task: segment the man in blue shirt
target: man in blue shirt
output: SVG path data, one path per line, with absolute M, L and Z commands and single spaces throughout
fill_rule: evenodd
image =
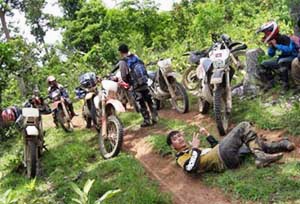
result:
M 289 36 L 280 34 L 278 25 L 273 20 L 263 25 L 258 29 L 257 33 L 261 32 L 265 34 L 261 40 L 269 46 L 268 50 L 268 54 L 270 57 L 274 57 L 277 51 L 281 52 L 278 57 L 270 60 L 263 61 L 259 69 L 259 74 L 261 79 L 265 84 L 264 90 L 266 91 L 273 87 L 275 83 L 274 76 L 275 78 L 275 74 L 278 74 L 282 82 L 282 87 L 284 91 L 288 91 L 289 87 L 288 71 L 291 65 L 292 60 L 297 56 L 297 51 L 295 43 L 291 40 Z

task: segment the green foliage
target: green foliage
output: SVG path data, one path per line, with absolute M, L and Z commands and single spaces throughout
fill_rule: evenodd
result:
M 299 135 L 300 133 L 300 105 L 297 103 L 295 103 L 291 110 L 287 111 L 285 115 L 284 115 L 282 119 L 282 123 L 287 130 L 293 135 Z
M 27 179 L 23 174 L 24 168 L 13 168 L 9 160 L 12 158 L 21 158 L 20 151 L 22 152 L 22 140 L 19 138 L 14 138 L 9 141 L 0 143 L 0 196 L 8 189 L 12 188 L 20 203 L 73 203 L 72 198 L 78 198 L 78 196 L 73 190 L 71 184 L 74 183 L 78 186 L 84 186 L 87 180 L 94 180 L 93 185 L 88 194 L 90 203 L 94 203 L 107 192 L 112 189 L 126 189 L 101 203 L 117 204 L 126 203 L 160 203 L 164 204 L 171 203 L 169 197 L 164 194 L 159 192 L 159 188 L 157 184 L 146 177 L 145 172 L 141 165 L 132 156 L 122 153 L 117 157 L 109 160 L 103 160 L 100 155 L 98 148 L 98 140 L 94 131 L 79 130 L 67 135 L 61 130 L 51 128 L 47 130 L 45 141 L 49 150 L 43 153 L 42 162 L 43 177 L 37 178 L 36 181 Z M 22 166 L 21 160 L 18 160 L 17 166 Z M 51 122 L 46 119 L 46 123 Z M 52 120 L 50 116 L 49 120 Z
M 89 199 L 88 195 L 95 180 L 87 180 L 82 191 L 76 184 L 72 183 L 71 182 L 72 189 L 76 192 L 79 197 L 79 199 L 75 198 L 71 199 L 75 202 L 79 204 L 87 204 L 91 203 L 89 200 Z M 94 203 L 96 204 L 101 204 L 103 201 L 108 199 L 112 197 L 122 191 L 119 189 L 117 190 L 112 190 L 108 191 L 100 198 Z
M 284 203 L 288 201 L 293 202 L 299 199 L 300 179 L 299 181 L 300 171 L 300 167 L 299 162 L 294 162 L 288 163 L 281 165 L 274 165 L 268 168 L 256 169 L 253 159 L 248 159 L 246 163 L 238 170 L 228 170 L 221 174 L 214 173 L 210 173 L 203 175 L 204 179 L 203 179 L 207 185 L 217 186 L 223 189 L 225 192 L 233 194 L 235 198 L 241 198 L 245 200 L 249 200 L 264 203 L 276 202 L 277 203 Z
M 15 195 L 14 193 L 13 195 L 12 189 L 8 189 L 4 194 L 0 196 L 0 204 L 13 204 L 17 202 L 18 200 L 16 196 Z

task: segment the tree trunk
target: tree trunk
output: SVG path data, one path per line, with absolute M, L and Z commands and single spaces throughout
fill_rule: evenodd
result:
M 291 0 L 290 10 L 290 14 L 294 23 L 294 32 L 296 35 L 300 35 L 300 29 L 297 25 L 297 20 L 299 16 L 300 18 L 300 1 L 298 0 Z
M 6 21 L 5 16 L 5 12 L 1 10 L 0 11 L 0 17 L 3 30 L 5 34 L 7 40 L 11 39 L 10 38 L 10 36 Z

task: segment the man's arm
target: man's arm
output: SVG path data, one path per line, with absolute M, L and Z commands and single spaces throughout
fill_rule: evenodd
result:
M 121 60 L 119 63 L 119 67 L 121 75 L 122 80 L 127 83 L 129 83 L 129 81 L 128 76 L 129 72 L 127 64 L 124 60 Z
M 275 56 L 276 52 L 276 51 L 271 45 L 268 49 L 268 55 L 271 57 Z
M 211 146 L 211 148 L 215 147 L 219 143 L 218 140 L 216 140 L 214 136 L 209 133 L 205 128 L 200 128 L 200 133 L 206 136 L 206 140 L 208 141 Z
M 283 53 L 289 54 L 287 53 L 292 53 L 292 52 L 294 48 L 294 46 L 292 42 L 291 41 L 289 45 L 276 44 L 275 47 L 275 48 L 279 50 Z
M 193 148 L 192 150 L 190 159 L 187 160 L 184 164 L 183 168 L 185 172 L 189 173 L 193 173 L 197 172 L 199 165 L 200 156 L 201 154 L 201 150 L 196 148 Z

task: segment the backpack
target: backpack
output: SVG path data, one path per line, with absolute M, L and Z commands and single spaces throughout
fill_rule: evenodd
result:
M 129 73 L 131 80 L 131 84 L 132 84 L 134 89 L 144 85 L 147 84 L 148 79 L 148 75 L 144 64 L 136 55 L 129 55 L 129 56 L 125 58 L 125 60 L 129 69 Z
M 297 52 L 300 52 L 300 37 L 295 35 L 291 35 L 290 38 L 294 43 L 295 43 Z

